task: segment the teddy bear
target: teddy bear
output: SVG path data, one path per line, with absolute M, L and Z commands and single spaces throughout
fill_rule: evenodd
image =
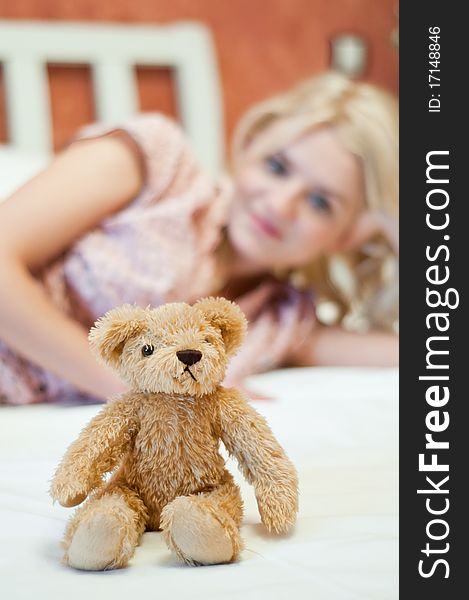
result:
M 237 561 L 243 546 L 240 530 L 243 514 L 243 503 L 239 489 L 219 452 L 220 439 L 231 456 L 235 457 L 245 478 L 254 487 L 261 520 L 270 532 L 285 533 L 294 524 L 298 509 L 298 484 L 296 470 L 265 421 L 236 388 L 222 386 L 229 358 L 240 348 L 246 332 L 247 320 L 238 305 L 223 298 L 207 297 L 192 304 L 176 302 L 145 308 L 128 304 L 114 308 L 97 320 L 89 335 L 91 349 L 103 363 L 115 369 L 132 390 L 110 400 L 82 431 L 78 438 L 69 446 L 52 479 L 50 495 L 64 507 L 80 506 L 67 525 L 63 542 L 65 563 L 80 570 L 103 570 L 125 567 L 132 556 L 144 531 L 161 531 L 167 546 L 180 561 L 189 565 L 209 565 Z

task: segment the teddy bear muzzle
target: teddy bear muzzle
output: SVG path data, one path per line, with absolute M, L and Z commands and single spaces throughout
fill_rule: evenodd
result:
M 176 354 L 179 360 L 185 365 L 184 372 L 188 372 L 191 378 L 195 381 L 198 381 L 192 372 L 191 373 L 190 367 L 200 361 L 202 357 L 202 353 L 200 351 L 192 349 L 186 349 L 188 350 L 177 351 Z
M 196 363 L 200 361 L 202 357 L 202 353 L 197 350 L 189 349 L 185 350 L 176 352 L 177 357 L 181 362 L 187 366 L 191 366 Z

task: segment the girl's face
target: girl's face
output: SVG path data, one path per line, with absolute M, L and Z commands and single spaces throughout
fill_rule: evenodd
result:
M 228 226 L 228 236 L 231 244 L 243 258 L 259 268 L 300 266 L 323 254 L 339 250 L 343 241 L 349 236 L 358 216 L 364 205 L 364 190 L 363 175 L 358 159 L 341 145 L 333 128 L 323 127 L 307 134 L 285 146 L 281 151 L 261 159 L 252 157 L 248 147 L 242 159 L 235 179 L 235 198 L 232 204 Z

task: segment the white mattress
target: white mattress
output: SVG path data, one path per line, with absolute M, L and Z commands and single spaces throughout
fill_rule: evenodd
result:
M 372 369 L 289 369 L 251 378 L 251 385 L 276 396 L 276 400 L 255 402 L 256 408 L 266 416 L 277 437 L 297 466 L 300 479 L 300 514 L 295 530 L 291 535 L 279 538 L 267 534 L 260 521 L 252 488 L 243 481 L 234 463 L 228 462 L 242 488 L 246 511 L 242 532 L 247 546 L 238 564 L 193 568 L 179 565 L 167 550 L 159 533 L 146 533 L 129 567 L 123 570 L 95 573 L 75 571 L 61 564 L 60 540 L 67 520 L 73 511 L 52 504 L 47 494 L 48 481 L 67 446 L 99 408 L 95 406 L 67 407 L 60 406 L 0 407 L 0 595 L 4 600 L 109 598 L 115 600 L 132 598 L 211 599 L 258 599 L 373 600 L 398 598 L 398 370 Z
M 8 197 L 26 182 L 45 168 L 50 161 L 50 156 L 45 154 L 26 152 L 18 150 L 7 145 L 0 144 L 0 202 Z

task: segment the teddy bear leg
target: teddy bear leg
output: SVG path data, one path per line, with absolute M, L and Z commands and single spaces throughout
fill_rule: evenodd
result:
M 146 507 L 136 493 L 125 487 L 118 487 L 93 498 L 77 511 L 66 529 L 63 545 L 65 550 L 64 562 L 74 568 L 84 570 L 105 570 L 124 567 L 132 556 L 142 534 L 148 517 Z
M 242 541 L 239 530 L 243 514 L 243 505 L 239 489 L 232 480 L 223 484 L 212 491 L 188 496 L 180 496 L 176 498 L 163 509 L 160 522 L 164 538 L 170 550 L 174 552 L 178 559 L 190 565 L 206 565 L 232 562 L 237 559 L 242 548 Z

